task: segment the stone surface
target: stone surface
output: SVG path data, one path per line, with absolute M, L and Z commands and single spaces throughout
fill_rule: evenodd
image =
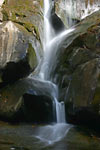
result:
M 100 123 L 100 99 L 99 90 L 100 64 L 100 36 L 99 38 L 100 32 L 100 22 L 99 18 L 97 17 L 98 19 L 96 19 L 97 14 L 95 12 L 95 14 L 82 21 L 76 28 L 75 30 L 64 42 L 65 45 L 60 49 L 60 55 L 58 59 L 59 61 L 58 65 L 58 69 L 56 71 L 56 75 L 58 75 L 58 79 L 56 82 L 58 82 L 61 90 L 60 93 L 60 100 L 65 100 L 66 116 L 67 121 L 72 123 L 79 124 L 86 124 L 90 126 L 95 126 L 99 127 Z M 92 24 L 91 24 L 95 19 L 94 25 Z M 92 22 L 92 17 L 94 18 Z M 70 44 L 67 43 L 70 41 Z M 90 22 L 91 25 L 89 25 Z M 58 74 L 57 73 L 58 70 Z
M 54 149 L 61 150 L 95 150 L 93 149 L 98 150 L 100 149 L 100 136 L 97 135 L 92 131 L 78 127 L 74 127 L 69 130 L 64 138 L 59 141 L 52 144 L 48 144 L 48 142 L 45 142 L 37 138 L 36 137 L 37 133 L 39 130 L 39 128 L 47 127 L 45 126 L 39 126 L 39 127 L 35 125 L 10 125 L 6 123 L 0 122 L 0 149 L 3 150 L 15 149 L 16 150 L 34 150 L 32 149 L 39 150 L 56 150 Z
M 2 5 L 3 9 L 2 11 L 3 15 L 3 20 L 5 21 L 10 20 L 19 24 L 25 27 L 29 32 L 33 32 L 33 35 L 39 40 L 41 39 L 42 41 L 43 35 L 43 14 L 42 10 L 43 4 L 43 0 L 18 0 L 20 1 L 12 0 L 6 0 L 3 6 Z
M 89 15 L 96 10 L 98 10 L 100 6 L 99 0 L 73 0 L 75 1 L 71 0 L 59 0 L 55 1 L 56 14 L 59 16 L 65 25 L 66 27 L 71 26 L 75 23 L 77 23 L 78 20 L 80 20 L 88 15 Z M 72 20 L 69 19 L 72 18 Z
M 0 25 L 0 61 L 0 83 L 10 83 L 28 75 L 28 74 L 34 70 L 37 65 L 37 59 L 35 51 L 31 44 L 32 34 L 31 34 L 21 26 L 17 24 L 10 21 L 9 21 Z
M 55 7 L 52 1 L 52 6 L 50 18 L 49 17 L 51 25 L 55 33 L 55 35 L 56 35 L 63 31 L 64 29 L 65 31 L 65 26 L 60 18 L 60 16 L 59 18 L 55 12 Z
M 4 0 L 1 0 L 0 3 L 0 24 L 3 20 L 3 16 L 2 11 L 2 6 L 4 2 Z
M 46 87 L 51 86 L 46 83 L 43 86 L 43 84 L 40 80 L 40 82 L 33 79 L 27 79 L 29 78 L 18 81 L 15 83 L 9 86 L 3 88 L 0 92 L 0 119 L 7 121 L 11 121 L 15 122 L 19 121 L 20 122 L 24 121 L 39 123 L 44 123 L 51 122 L 53 119 L 53 106 L 52 95 L 50 95 L 49 89 Z

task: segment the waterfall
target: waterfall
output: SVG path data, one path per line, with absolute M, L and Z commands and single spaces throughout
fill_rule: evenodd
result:
M 62 32 L 58 35 L 56 36 L 53 31 L 52 27 L 50 23 L 50 15 L 53 3 L 53 1 L 51 0 L 44 0 L 44 36 L 43 49 L 44 55 L 43 60 L 39 74 L 39 79 L 40 79 L 44 82 L 50 84 L 53 89 L 50 91 L 54 101 L 54 113 L 56 109 L 56 124 L 52 125 L 49 125 L 42 127 L 39 128 L 35 137 L 48 144 L 53 144 L 53 143 L 58 141 L 62 139 L 67 133 L 71 127 L 70 125 L 66 124 L 65 117 L 65 109 L 64 102 L 58 102 L 58 93 L 59 93 L 57 85 L 52 82 L 50 74 L 51 73 L 57 58 L 56 57 L 56 53 L 61 42 L 61 39 L 67 34 L 73 30 L 71 29 L 67 31 Z
M 53 88 L 54 88 L 53 93 L 51 93 L 54 99 L 56 112 L 56 119 L 57 123 L 63 123 L 67 122 L 65 120 L 65 109 L 64 102 L 58 102 L 58 89 L 57 85 L 56 85 L 51 81 L 50 80 L 50 74 L 52 70 L 55 63 L 56 57 L 56 53 L 57 51 L 62 38 L 67 34 L 73 30 L 64 31 L 62 32 L 58 35 L 57 36 L 55 35 L 52 27 L 50 21 L 51 10 L 54 4 L 55 3 L 51 0 L 44 0 L 44 39 L 43 46 L 44 56 L 42 65 L 39 73 L 39 77 L 45 82 L 49 81 Z
M 56 35 L 55 34 L 53 28 L 51 24 L 51 20 L 50 19 L 52 15 L 52 10 L 54 7 L 54 1 L 52 0 L 44 0 L 44 36 L 43 47 L 44 55 L 42 65 L 39 74 L 39 78 L 43 80 L 45 82 L 49 81 L 52 85 L 54 88 L 54 92 L 50 94 L 52 94 L 53 95 L 56 106 L 56 117 L 57 123 L 61 123 L 65 122 L 65 116 L 64 103 L 62 102 L 58 102 L 58 89 L 57 85 L 54 84 L 51 79 L 52 70 L 54 70 L 55 64 L 57 60 L 57 51 L 59 50 L 59 46 L 60 46 L 64 38 L 65 37 L 70 33 L 74 31 L 74 28 L 70 28 L 74 23 L 71 17 L 73 14 L 75 15 L 77 11 L 77 0 L 75 1 L 72 0 L 66 1 L 66 9 L 70 15 L 68 16 L 70 17 L 66 18 L 67 20 L 68 23 L 69 21 L 68 29 L 67 29 Z M 87 10 L 88 8 L 90 11 L 90 4 L 89 1 L 86 8 L 85 6 L 85 10 L 87 13 L 84 14 L 86 15 L 88 14 Z M 85 15 L 81 16 L 84 17 L 84 16 Z
M 68 29 L 62 31 L 59 34 L 55 35 L 55 33 L 50 22 L 51 14 L 54 3 L 54 1 L 52 0 L 44 0 L 44 31 L 43 50 L 44 54 L 43 56 L 43 60 L 38 76 L 38 80 L 42 80 L 42 82 L 47 83 L 52 87 L 52 90 L 49 89 L 53 98 L 56 111 L 56 124 L 52 125 L 49 125 L 44 127 L 40 127 L 40 128 L 37 135 L 35 136 L 38 138 L 42 141 L 46 142 L 50 144 L 63 138 L 71 127 L 71 125 L 68 125 L 65 120 L 65 109 L 64 102 L 59 102 L 58 99 L 58 94 L 59 92 L 58 87 L 57 85 L 53 83 L 52 76 L 52 71 L 54 70 L 55 64 L 57 60 L 57 53 L 65 37 L 66 38 L 72 32 L 75 30 L 74 27 L 69 28 L 71 27 L 73 23 L 71 18 L 69 17 L 70 20 L 69 27 Z M 69 0 L 69 1 L 68 5 L 70 6 L 69 11 L 73 10 L 73 5 L 76 10 L 76 5 L 74 5 L 73 0 Z M 70 5 L 71 3 L 71 7 Z

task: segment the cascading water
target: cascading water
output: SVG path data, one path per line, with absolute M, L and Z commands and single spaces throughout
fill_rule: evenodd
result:
M 60 45 L 61 45 L 62 42 L 65 36 L 66 38 L 69 34 L 70 33 L 74 31 L 74 28 L 70 28 L 67 30 L 65 30 L 60 33 L 56 35 L 55 35 L 54 31 L 50 22 L 52 6 L 54 3 L 54 1 L 50 0 L 44 0 L 44 38 L 43 45 L 44 55 L 42 64 L 40 69 L 39 76 L 39 80 L 42 80 L 42 82 L 47 83 L 54 89 L 52 91 L 51 89 L 51 94 L 54 100 L 56 109 L 56 119 L 57 123 L 53 125 L 49 125 L 44 127 L 40 127 L 39 131 L 38 129 L 38 134 L 35 136 L 40 139 L 42 139 L 41 140 L 49 143 L 50 144 L 54 142 L 59 140 L 64 137 L 70 128 L 71 126 L 67 124 L 66 123 L 65 118 L 65 114 L 64 103 L 62 102 L 58 102 L 58 89 L 57 85 L 56 85 L 52 82 L 51 73 L 54 67 L 54 65 L 57 59 L 56 55 Z M 68 1 L 72 4 L 71 7 L 73 6 L 72 0 Z M 71 21 L 70 16 L 69 18 L 71 23 L 72 19 Z M 71 25 L 72 24 L 69 24 L 69 28 Z M 71 8 L 70 12 L 72 10 Z
M 43 42 L 44 58 L 43 63 L 40 70 L 39 75 L 39 77 L 43 80 L 45 81 L 43 82 L 48 82 L 48 80 L 50 84 L 52 84 L 52 86 L 54 89 L 53 93 L 51 93 L 54 98 L 55 103 L 56 107 L 56 117 L 57 123 L 65 123 L 65 113 L 63 101 L 62 103 L 59 103 L 57 99 L 58 99 L 58 90 L 57 85 L 56 85 L 50 81 L 49 81 L 50 79 L 50 74 L 49 74 L 51 70 L 52 69 L 49 69 L 53 67 L 51 61 L 51 60 L 55 59 L 54 58 L 52 55 L 56 56 L 55 55 L 55 54 L 57 47 L 55 47 L 55 42 L 58 42 L 59 41 L 59 37 L 61 37 L 61 35 L 56 37 L 56 35 L 54 38 L 54 34 L 52 26 L 51 26 L 49 18 L 50 18 L 52 6 L 53 5 L 53 1 L 48 0 L 44 0 L 44 44 Z M 55 53 L 54 51 L 55 48 Z
M 60 34 L 56 36 L 54 33 L 52 26 L 51 26 L 49 18 L 50 18 L 52 6 L 53 5 L 53 1 L 51 0 L 44 0 L 44 44 L 43 42 L 44 57 L 39 74 L 39 79 L 40 79 L 44 82 L 50 84 L 53 89 L 51 92 L 52 98 L 53 96 L 55 106 L 56 114 L 56 121 L 57 123 L 53 125 L 49 125 L 44 127 L 40 127 L 39 131 L 38 129 L 38 134 L 35 136 L 38 138 L 42 141 L 49 143 L 47 144 L 51 144 L 54 142 L 58 141 L 63 137 L 64 137 L 70 128 L 71 126 L 67 124 L 66 125 L 65 116 L 65 109 L 64 102 L 58 102 L 58 89 L 57 85 L 54 84 L 51 80 L 50 74 L 52 71 L 54 64 L 54 63 L 56 60 L 56 53 L 58 49 L 60 42 L 61 44 L 61 39 L 66 35 L 72 31 L 74 30 L 72 29 L 65 31 L 61 32 Z

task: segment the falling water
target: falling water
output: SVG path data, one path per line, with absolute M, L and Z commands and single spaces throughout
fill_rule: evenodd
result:
M 51 80 L 51 76 L 50 76 L 57 58 L 57 50 L 58 50 L 60 45 L 64 38 L 66 36 L 70 33 L 73 32 L 74 28 L 70 28 L 70 25 L 71 27 L 73 23 L 71 17 L 72 13 L 75 14 L 76 14 L 77 8 L 77 0 L 75 1 L 72 0 L 66 1 L 66 10 L 68 10 L 70 15 L 69 16 L 67 21 L 69 21 L 69 29 L 62 31 L 59 34 L 55 35 L 53 29 L 51 25 L 51 19 L 50 21 L 51 15 L 51 11 L 53 7 L 54 3 L 54 1 L 50 0 L 44 0 L 44 40 L 43 44 L 44 56 L 43 62 L 39 73 L 39 77 L 45 82 L 46 81 L 50 81 L 50 84 L 52 84 L 54 88 L 54 93 L 52 93 L 56 106 L 56 117 L 57 123 L 61 123 L 65 122 L 65 116 L 64 103 L 62 102 L 58 102 L 58 90 L 57 85 L 56 85 L 49 80 Z M 88 8 L 90 11 L 90 4 L 89 2 L 86 8 L 85 6 L 85 12 Z M 84 14 L 87 15 L 88 15 L 88 12 Z M 84 17 L 84 16 L 85 15 L 81 16 Z M 67 9 L 68 8 L 70 9 Z
M 63 31 L 57 35 L 54 34 L 54 31 L 51 25 L 50 20 L 51 16 L 51 12 L 54 2 L 55 1 L 49 0 L 44 0 L 44 36 L 43 47 L 44 55 L 42 64 L 40 69 L 39 76 L 39 80 L 43 80 L 41 81 L 47 83 L 54 89 L 51 90 L 51 94 L 54 99 L 54 101 L 56 109 L 56 120 L 57 124 L 53 125 L 49 125 L 44 127 L 40 127 L 36 136 L 38 138 L 41 140 L 50 144 L 54 142 L 59 140 L 64 137 L 70 128 L 71 126 L 67 124 L 66 125 L 65 116 L 65 109 L 64 102 L 58 102 L 58 89 L 57 85 L 56 85 L 52 82 L 51 73 L 54 68 L 54 65 L 57 60 L 57 52 L 59 48 L 59 47 L 64 39 L 66 37 L 72 32 L 75 30 L 74 27 Z M 69 0 L 68 6 L 70 6 L 70 13 L 72 13 L 73 7 L 72 9 L 73 5 L 75 10 L 76 9 L 76 5 L 73 2 L 73 0 Z M 70 17 L 69 16 L 70 21 L 70 25 L 68 26 L 71 26 L 72 21 Z
M 36 136 L 38 138 L 42 141 L 46 143 L 51 144 L 57 141 L 58 141 L 64 137 L 70 128 L 71 126 L 65 123 L 65 109 L 64 102 L 58 102 L 58 89 L 57 85 L 56 85 L 51 81 L 50 74 L 55 63 L 56 59 L 56 53 L 58 49 L 61 42 L 61 39 L 67 34 L 73 30 L 71 30 L 62 32 L 62 33 L 56 36 L 55 35 L 53 31 L 52 27 L 50 23 L 50 15 L 53 3 L 53 1 L 51 0 L 44 0 L 44 41 L 43 46 L 44 54 L 43 61 L 39 74 L 39 79 L 40 79 L 44 82 L 50 84 L 53 89 L 54 90 L 50 90 L 52 96 L 54 100 L 54 104 L 56 112 L 56 121 L 57 123 L 53 125 L 49 125 L 44 127 L 40 127 L 40 129 L 38 129 Z
M 44 0 L 44 44 L 43 42 L 44 50 L 44 58 L 39 75 L 41 79 L 45 82 L 49 80 L 50 80 L 50 73 L 53 67 L 55 58 L 56 58 L 56 52 L 58 48 L 59 45 L 56 45 L 56 43 L 60 42 L 60 40 L 63 36 L 62 32 L 61 34 L 54 37 L 54 33 L 52 27 L 50 23 L 50 19 L 49 19 L 51 14 L 52 4 L 53 6 L 53 1 L 48 0 Z M 64 104 L 63 102 L 59 103 L 57 99 L 58 99 L 58 89 L 57 85 L 56 85 L 50 81 L 50 84 L 52 84 L 54 88 L 53 93 L 51 93 L 54 98 L 55 103 L 56 107 L 56 117 L 57 123 L 65 123 L 65 113 Z M 63 33 L 65 34 L 65 30 Z

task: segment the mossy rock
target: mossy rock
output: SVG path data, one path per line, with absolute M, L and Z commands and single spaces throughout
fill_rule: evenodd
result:
M 41 23 L 43 19 L 42 13 L 41 9 L 42 11 L 42 0 L 35 1 L 31 0 L 18 0 L 20 1 L 13 0 L 9 0 L 11 1 L 6 0 L 3 6 L 3 11 L 2 9 L 3 16 L 3 20 L 6 21 L 10 20 L 24 26 L 29 32 L 31 32 L 35 33 L 34 35 L 38 38 L 36 39 L 40 39 L 40 31 L 39 31 L 42 27 Z
M 37 64 L 37 59 L 35 51 L 33 47 L 32 46 L 31 42 L 32 34 L 30 33 L 23 27 L 18 24 L 14 23 L 10 21 L 3 23 L 0 27 L 0 34 L 1 32 L 0 41 L 1 39 L 0 45 L 1 45 L 0 54 L 4 57 L 1 57 L 0 62 L 0 71 L 1 85 L 2 87 L 2 84 L 10 83 L 15 81 L 26 76 L 27 76 L 36 68 Z M 4 38 L 1 36 L 4 35 Z M 3 42 L 4 44 L 3 46 L 2 44 Z

